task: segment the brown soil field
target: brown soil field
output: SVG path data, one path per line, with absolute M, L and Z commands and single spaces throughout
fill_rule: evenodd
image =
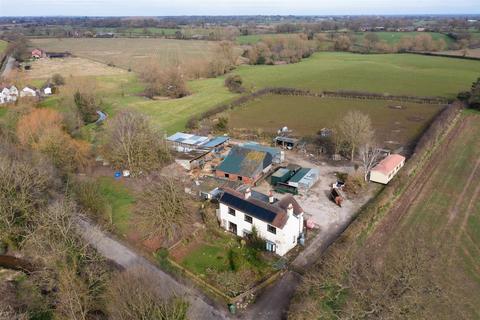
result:
M 86 58 L 108 64 L 112 64 L 126 69 L 130 68 L 135 71 L 139 71 L 153 59 L 159 61 L 162 65 L 166 66 L 178 63 L 186 64 L 201 61 L 208 61 L 211 57 L 217 46 L 218 42 L 202 41 L 192 41 L 164 39 L 128 39 L 124 38 L 102 39 L 87 38 L 77 39 L 68 38 L 62 39 L 56 39 L 47 38 L 43 39 L 31 39 L 32 46 L 40 48 L 49 51 L 68 51 L 76 56 Z
M 118 75 L 128 73 L 125 70 L 113 67 L 110 67 L 104 64 L 86 59 L 75 57 L 71 57 L 69 58 L 56 58 L 54 59 L 44 58 L 34 61 L 31 65 L 31 70 L 25 71 L 24 74 L 27 79 L 46 79 L 57 73 L 65 77 L 78 76 L 97 76 Z

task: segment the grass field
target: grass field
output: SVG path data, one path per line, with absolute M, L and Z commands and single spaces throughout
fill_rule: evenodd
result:
M 8 43 L 6 41 L 2 40 L 0 40 L 0 57 L 1 57 L 3 53 L 6 49 L 8 45 Z
M 384 54 L 364 55 L 332 52 L 316 53 L 310 58 L 296 64 L 276 66 L 241 66 L 236 73 L 243 77 L 245 84 L 256 89 L 266 87 L 285 87 L 306 88 L 314 90 L 351 90 L 402 95 L 455 97 L 459 91 L 468 89 L 480 72 L 480 62 L 438 57 L 432 57 L 408 54 Z
M 426 34 L 430 35 L 433 40 L 443 39 L 446 43 L 448 45 L 454 42 L 453 39 L 444 34 L 432 32 L 375 32 L 376 35 L 378 35 L 379 39 L 385 41 L 389 44 L 395 44 L 399 42 L 402 37 L 410 37 L 412 38 L 419 35 Z M 363 44 L 364 36 L 368 33 L 358 32 L 354 34 L 358 43 Z
M 46 38 L 44 39 L 31 39 L 32 45 L 38 47 L 51 51 L 70 51 L 75 55 L 80 57 L 87 58 L 107 64 L 113 64 L 126 69 L 130 68 L 137 71 L 147 66 L 153 59 L 160 62 L 163 66 L 175 65 L 177 63 L 190 63 L 194 61 L 209 60 L 217 45 L 215 42 L 201 41 L 190 41 L 163 39 L 128 39 L 124 38 L 102 39 L 88 38 L 76 39 L 70 38 L 60 39 Z
M 425 184 L 420 193 L 403 214 L 403 218 L 393 234 L 389 234 L 389 242 L 383 245 L 390 254 L 395 255 L 403 250 L 408 239 L 415 239 L 415 243 L 428 243 L 433 258 L 429 262 L 430 267 L 418 276 L 430 279 L 441 288 L 441 296 L 445 295 L 443 303 L 441 299 L 428 301 L 437 314 L 430 314 L 431 318 L 453 316 L 462 314 L 462 318 L 478 319 L 480 315 L 480 163 L 480 113 L 467 112 L 454 130 L 449 141 L 444 142 L 444 147 L 436 159 L 434 172 L 428 176 Z
M 420 96 L 441 96 L 453 98 L 460 91 L 467 90 L 480 72 L 480 62 L 455 59 L 404 54 L 394 55 L 363 55 L 344 53 L 329 53 L 316 53 L 310 58 L 296 64 L 277 66 L 241 66 L 234 72 L 242 76 L 247 87 L 252 90 L 268 87 L 292 87 L 316 90 L 353 90 L 379 93 L 402 94 Z M 112 115 L 122 108 L 129 107 L 143 112 L 150 116 L 155 124 L 169 133 L 183 129 L 188 119 L 218 105 L 230 101 L 240 95 L 229 92 L 225 87 L 223 77 L 190 81 L 188 85 L 192 95 L 179 99 L 152 100 L 139 96 L 142 91 L 142 85 L 132 72 L 113 76 L 96 76 L 97 89 L 104 103 L 105 111 Z M 54 108 L 55 98 L 50 98 L 42 102 Z
M 31 70 L 25 71 L 24 76 L 25 74 L 26 79 L 46 79 L 51 78 L 52 75 L 57 73 L 60 74 L 66 78 L 73 77 L 98 76 L 109 75 L 119 75 L 127 73 L 125 70 L 108 66 L 103 63 L 93 61 L 81 58 L 73 57 L 74 58 L 56 59 L 40 59 L 31 63 Z
M 379 100 L 356 100 L 340 98 L 325 98 L 302 96 L 267 95 L 246 105 L 234 109 L 229 112 L 229 125 L 234 128 L 259 128 L 267 132 L 274 133 L 281 127 L 286 126 L 293 130 L 296 135 L 314 135 L 321 129 L 325 127 L 330 128 L 341 120 L 346 113 L 351 110 L 357 110 L 367 114 L 371 117 L 379 143 L 392 147 L 408 144 L 419 136 L 433 117 L 441 110 L 442 106 Z M 394 109 L 393 106 L 401 106 L 403 109 Z
M 294 33 L 291 33 L 287 34 L 261 34 L 243 35 L 239 36 L 236 38 L 236 42 L 241 45 L 253 44 L 257 43 L 266 38 L 285 37 L 297 36 L 298 35 Z

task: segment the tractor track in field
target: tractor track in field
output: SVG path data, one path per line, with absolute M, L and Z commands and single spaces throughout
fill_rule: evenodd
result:
M 443 140 L 440 146 L 436 148 L 433 154 L 425 165 L 421 168 L 421 172 L 410 182 L 402 196 L 397 200 L 385 218 L 381 222 L 367 242 L 366 248 L 373 247 L 380 247 L 384 245 L 389 236 L 394 232 L 396 227 L 412 205 L 416 202 L 421 194 L 423 189 L 430 180 L 438 164 L 453 141 L 455 141 L 466 125 L 466 118 L 459 118 L 458 121 Z

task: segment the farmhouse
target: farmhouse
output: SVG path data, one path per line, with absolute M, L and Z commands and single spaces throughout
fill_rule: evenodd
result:
M 253 196 L 252 191 L 248 188 L 244 193 L 230 189 L 225 189 L 219 201 L 219 205 L 218 216 L 222 227 L 238 236 L 243 237 L 248 236 L 255 228 L 259 236 L 266 241 L 266 249 L 281 256 L 285 255 L 288 251 L 295 247 L 299 240 L 303 235 L 303 210 L 293 197 L 290 194 L 279 201 L 272 196 L 264 196 L 268 199 L 265 201 Z
M 215 175 L 218 177 L 226 178 L 233 181 L 241 181 L 246 184 L 253 185 L 267 172 L 271 169 L 273 159 L 271 154 L 267 152 L 254 150 L 239 146 L 234 146 L 230 151 L 228 155 L 220 165 L 216 169 Z
M 370 173 L 370 179 L 371 181 L 383 184 L 387 184 L 404 165 L 405 161 L 405 157 L 398 154 L 392 154 L 383 159 L 380 163 L 373 168 Z

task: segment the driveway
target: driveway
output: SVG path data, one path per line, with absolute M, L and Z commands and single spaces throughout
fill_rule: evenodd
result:
M 77 227 L 83 238 L 107 259 L 114 262 L 121 267 L 125 269 L 137 270 L 144 270 L 152 274 L 158 283 L 159 293 L 165 297 L 176 295 L 185 297 L 190 302 L 189 313 L 189 319 L 213 319 L 229 319 L 226 311 L 214 306 L 207 301 L 206 297 L 197 290 L 186 286 L 158 268 L 150 262 L 107 234 L 85 218 L 77 218 Z

